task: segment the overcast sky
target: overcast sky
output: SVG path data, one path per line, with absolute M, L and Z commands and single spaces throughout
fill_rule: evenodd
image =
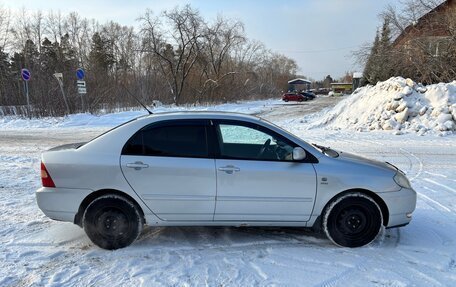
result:
M 299 73 L 317 80 L 323 78 L 328 74 L 336 78 L 343 76 L 346 71 L 355 71 L 360 69 L 351 56 L 351 52 L 357 49 L 361 44 L 372 41 L 375 35 L 375 30 L 382 22 L 377 16 L 387 4 L 397 4 L 395 0 L 251 0 L 190 0 L 186 1 L 172 0 L 151 0 L 147 1 L 137 0 L 124 1 L 118 0 L 79 0 L 75 1 L 61 0 L 0 0 L 3 7 L 18 10 L 24 7 L 30 11 L 40 10 L 44 12 L 48 10 L 60 11 L 64 13 L 75 11 L 83 17 L 96 19 L 101 23 L 111 20 L 124 25 L 137 25 L 136 19 L 148 8 L 153 10 L 156 14 L 165 9 L 171 9 L 178 5 L 184 5 L 189 2 L 193 7 L 198 9 L 206 20 L 213 20 L 219 14 L 241 20 L 245 25 L 246 34 L 249 38 L 261 41 L 271 50 L 282 53 L 291 58 L 295 59 L 299 66 Z

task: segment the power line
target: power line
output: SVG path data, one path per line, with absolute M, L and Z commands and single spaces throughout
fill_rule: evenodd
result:
M 351 46 L 335 48 L 330 49 L 316 50 L 293 50 L 275 49 L 280 52 L 295 53 L 316 53 L 333 52 L 338 51 L 355 48 L 362 46 L 363 45 L 354 45 L 356 46 Z

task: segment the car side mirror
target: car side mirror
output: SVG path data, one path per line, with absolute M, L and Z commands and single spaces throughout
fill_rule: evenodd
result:
M 294 162 L 295 161 L 300 161 L 306 158 L 306 153 L 304 149 L 300 147 L 295 147 L 293 150 L 293 154 L 292 154 Z

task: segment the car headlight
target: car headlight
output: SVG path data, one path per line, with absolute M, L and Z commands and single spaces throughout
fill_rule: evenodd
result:
M 399 172 L 397 172 L 395 176 L 393 178 L 397 185 L 404 188 L 411 188 L 411 185 L 409 181 L 405 175 Z

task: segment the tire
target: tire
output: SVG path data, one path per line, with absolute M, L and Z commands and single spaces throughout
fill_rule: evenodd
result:
M 86 233 L 92 242 L 101 248 L 111 250 L 122 248 L 128 246 L 137 239 L 142 230 L 143 220 L 138 208 L 130 201 L 123 197 L 115 195 L 104 195 L 91 202 L 86 209 L 83 216 L 83 227 Z
M 286 99 L 283 101 L 287 102 L 290 100 Z
M 381 210 L 377 203 L 370 197 L 362 193 L 355 192 L 344 195 L 336 199 L 328 205 L 323 214 L 323 218 L 322 227 L 327 237 L 335 244 L 344 247 L 360 247 L 368 244 L 376 239 L 382 229 L 383 219 Z

